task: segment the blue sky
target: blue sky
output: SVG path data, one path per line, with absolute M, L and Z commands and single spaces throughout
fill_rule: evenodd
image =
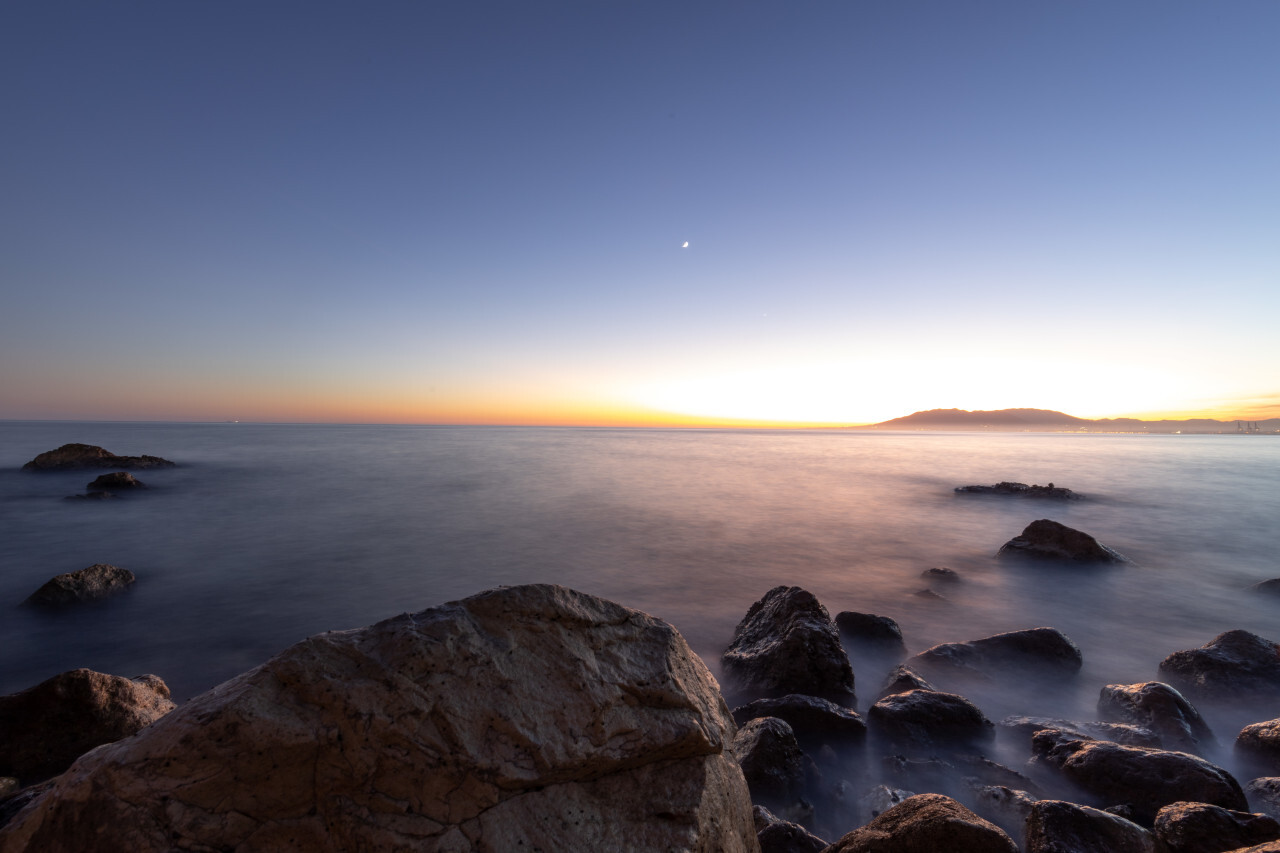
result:
M 0 324 L 0 417 L 528 422 L 623 422 L 638 415 L 866 423 L 924 408 L 1040 406 L 1088 416 L 1198 412 L 1263 416 L 1280 401 L 1279 268 L 1280 8 L 1274 2 L 1182 3 L 865 2 L 778 4 L 169 2 L 12 2 L 0 10 L 0 90 L 8 119 L 0 178 L 0 266 L 7 296 Z

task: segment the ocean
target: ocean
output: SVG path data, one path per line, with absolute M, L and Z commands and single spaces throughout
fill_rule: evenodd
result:
M 252 667 L 309 634 L 361 626 L 505 584 L 554 582 L 614 600 L 672 622 L 719 676 L 719 656 L 748 607 L 774 585 L 798 585 L 813 591 L 832 613 L 854 609 L 896 618 L 911 651 L 1023 628 L 1052 625 L 1083 650 L 1085 668 L 1064 692 L 993 691 L 976 699 L 992 720 L 1013 712 L 1091 718 L 1101 684 L 1157 679 L 1157 664 L 1172 651 L 1200 646 L 1224 630 L 1243 628 L 1280 641 L 1280 601 L 1245 589 L 1280 572 L 1280 442 L 1266 435 L 1138 435 L 132 423 L 0 422 L 0 693 L 14 692 L 76 666 L 127 676 L 155 672 L 184 700 Z M 120 455 L 159 454 L 181 467 L 135 474 L 152 489 L 114 501 L 69 501 L 97 472 L 23 473 L 21 464 L 68 441 L 96 444 Z M 1038 518 L 1050 518 L 1094 535 L 1134 563 L 1102 568 L 996 559 L 1000 545 Z M 104 602 L 50 613 L 18 605 L 51 576 L 100 562 L 130 568 L 139 579 L 131 591 Z M 1068 503 L 956 494 L 956 486 L 1004 481 L 1062 485 L 1086 496 Z M 860 711 L 874 699 L 885 665 L 854 657 Z M 954 569 L 963 578 L 925 597 L 921 572 L 934 566 Z M 1241 709 L 1219 723 L 1218 739 L 1230 744 L 1235 725 L 1266 709 Z

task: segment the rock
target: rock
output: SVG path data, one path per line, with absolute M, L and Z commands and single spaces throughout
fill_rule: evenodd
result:
M 0 852 L 51 850 L 151 852 L 179 849 L 344 851 L 351 850 L 756 850 L 749 795 L 740 770 L 726 751 L 734 726 L 713 677 L 673 627 L 643 613 L 561 587 L 532 585 L 502 588 L 362 629 L 317 635 L 190 701 L 134 737 L 86 754 L 0 836 Z
M 1175 652 L 1164 659 L 1159 666 L 1160 675 L 1177 689 L 1194 700 L 1229 704 L 1241 699 L 1280 699 L 1280 645 L 1247 631 L 1233 630 L 1221 634 L 1200 648 Z
M 1246 848 L 1241 848 L 1231 851 L 1227 853 L 1280 853 L 1280 842 L 1268 842 Z
M 80 602 L 101 599 L 120 593 L 135 582 L 136 578 L 131 571 L 109 564 L 95 564 L 84 569 L 56 576 L 43 585 L 23 602 L 28 605 L 47 606 L 60 606 Z
M 900 665 L 888 673 L 884 684 L 876 699 L 881 699 L 887 696 L 912 690 L 919 689 L 935 691 L 935 687 L 928 681 L 906 665 Z
M 18 813 L 45 793 L 52 785 L 52 781 L 46 781 L 16 791 L 0 797 L 0 844 L 3 844 L 4 835 L 3 830 Z
M 1280 578 L 1272 578 L 1252 585 L 1247 589 L 1253 592 L 1269 595 L 1280 595 Z
M 1247 762 L 1268 772 L 1280 773 L 1280 718 L 1256 723 L 1244 727 L 1235 740 L 1235 750 L 1238 757 Z
M 1097 541 L 1094 537 L 1051 520 L 1042 519 L 1030 523 L 1020 535 L 1010 540 L 999 551 L 997 556 L 1026 556 L 1051 559 L 1111 563 L 1129 562 L 1124 556 Z
M 787 808 L 804 797 L 810 784 L 817 779 L 817 768 L 800 747 L 790 726 L 782 720 L 771 717 L 751 719 L 739 729 L 733 741 L 733 751 L 747 783 L 753 802 Z
M 1074 675 L 1082 667 L 1082 653 L 1072 641 L 1056 629 L 1043 627 L 1003 633 L 968 642 L 939 644 L 907 660 L 906 666 L 935 677 L 950 674 L 989 679 L 995 676 L 1036 673 L 1048 674 L 1057 677 Z
M 1198 753 L 1217 744 L 1212 732 L 1198 711 L 1177 691 L 1166 683 L 1153 682 L 1105 685 L 1101 690 L 1097 711 L 1104 719 L 1115 720 L 1143 727 L 1156 733 L 1160 739 L 1160 747 L 1171 750 Z
M 761 853 L 819 853 L 828 846 L 827 842 L 810 833 L 801 825 L 781 819 L 763 806 L 757 805 L 752 811 Z
M 734 709 L 732 713 L 735 721 L 740 726 L 745 726 L 750 720 L 765 717 L 774 717 L 784 721 L 790 726 L 799 742 L 810 745 L 815 749 L 825 743 L 838 745 L 857 744 L 865 741 L 866 725 L 860 714 L 820 698 L 793 694 L 781 698 L 757 700 Z
M 126 471 L 121 471 L 100 475 L 86 486 L 91 491 L 130 490 L 144 489 L 148 487 Z
M 991 821 L 1014 837 L 1021 838 L 1033 804 L 1038 800 L 1031 792 L 1002 785 L 985 785 L 976 783 L 970 785 L 970 795 L 975 811 L 981 816 Z
M 1178 802 L 1162 808 L 1156 816 L 1153 829 L 1155 837 L 1164 845 L 1165 853 L 1218 853 L 1280 839 L 1280 823 L 1264 815 L 1230 810 L 1202 803 Z
M 929 690 L 912 690 L 905 693 L 892 694 L 877 701 L 868 711 L 867 718 L 870 731 L 882 741 L 902 749 L 925 749 L 962 750 L 971 749 L 994 739 L 994 726 L 973 703 L 959 695 Z
M 971 494 L 982 494 L 1036 498 L 1046 498 L 1062 500 L 1078 500 L 1083 497 L 1067 488 L 1057 487 L 1051 483 L 1046 486 L 1032 485 L 1021 483 L 1004 481 L 991 486 L 981 485 L 974 485 L 957 487 L 953 490 L 958 493 Z
M 751 607 L 735 631 L 733 641 L 722 657 L 724 675 L 731 691 L 749 699 L 778 697 L 793 694 L 816 696 L 850 708 L 855 707 L 854 675 L 836 629 L 826 610 L 812 594 L 798 587 L 779 586 L 771 590 Z
M 1059 800 L 1042 800 L 1032 804 L 1026 823 L 1025 847 L 1026 853 L 1154 853 L 1156 848 L 1152 834 L 1137 824 L 1104 811 Z
M 879 653 L 905 656 L 906 648 L 901 630 L 896 621 L 889 617 L 850 611 L 845 611 L 837 614 L 835 621 L 840 634 L 864 645 Z
M 950 568 L 931 568 L 921 572 L 921 577 L 930 582 L 953 583 L 959 582 L 961 579 L 959 574 Z
M 1246 785 L 1245 790 L 1249 801 L 1254 809 L 1280 821 L 1280 777 L 1260 777 L 1252 780 Z
M 953 799 L 939 794 L 920 794 L 910 798 L 880 815 L 865 825 L 847 834 L 828 849 L 827 853 L 936 853 L 940 851 L 962 851 L 966 853 L 1017 853 L 1018 847 L 1003 830 L 983 819 Z
M 129 679 L 78 668 L 58 675 L 22 692 L 0 697 L 0 776 L 14 776 L 24 785 L 46 779 L 64 771 L 79 757 L 94 747 L 129 737 L 174 709 L 168 688 L 158 676 L 150 675 Z
M 64 445 L 54 450 L 39 454 L 32 460 L 21 466 L 23 471 L 38 471 L 113 468 L 141 470 L 176 467 L 176 463 L 154 456 L 117 456 L 98 446 L 74 443 Z
M 1107 805 L 1124 804 L 1131 806 L 1134 821 L 1148 826 L 1161 807 L 1179 801 L 1203 802 L 1243 811 L 1248 807 L 1239 785 L 1227 771 L 1195 756 L 1185 753 L 1119 745 L 1111 742 L 1072 738 L 1059 732 L 1045 730 L 1033 736 L 1034 763 L 1056 768 L 1066 779 Z
M 915 795 L 913 792 L 880 784 L 872 788 L 859 798 L 859 804 L 861 813 L 866 816 L 864 822 L 871 820 Z
M 1047 729 L 1055 730 L 1073 738 L 1084 738 L 1109 741 L 1125 745 L 1157 748 L 1161 748 L 1161 739 L 1152 731 L 1144 727 L 1130 724 L 1098 722 L 1078 722 L 1042 717 L 1014 715 L 1005 718 L 998 723 L 1001 728 L 1018 733 L 1029 743 L 1036 732 Z
M 915 597 L 929 601 L 946 602 L 946 598 L 930 588 L 925 588 L 911 593 Z

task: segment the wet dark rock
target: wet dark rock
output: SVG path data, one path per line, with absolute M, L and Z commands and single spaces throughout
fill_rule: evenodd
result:
M 817 697 L 793 694 L 779 698 L 758 700 L 736 708 L 732 712 L 736 724 L 741 727 L 752 719 L 772 717 L 785 721 L 793 730 L 798 741 L 807 748 L 816 748 L 825 743 L 837 745 L 862 743 L 865 739 L 867 727 L 861 716 L 853 711 Z
M 74 443 L 64 445 L 56 449 L 39 454 L 32 460 L 23 465 L 22 470 L 29 471 L 45 471 L 102 468 L 111 468 L 141 470 L 176 467 L 176 463 L 162 458 L 148 455 L 138 456 L 117 456 L 100 447 L 91 445 Z
M 84 569 L 56 576 L 48 581 L 23 602 L 29 605 L 54 607 L 105 598 L 120 593 L 135 582 L 136 578 L 131 571 L 109 564 L 95 564 Z
M 1230 810 L 1202 803 L 1180 802 L 1162 808 L 1156 816 L 1153 829 L 1155 837 L 1164 845 L 1165 853 L 1220 853 L 1280 839 L 1280 823 L 1265 815 Z
M 923 677 L 905 665 L 899 665 L 889 672 L 876 699 L 881 699 L 887 696 L 912 690 L 920 689 L 934 691 L 935 687 Z
M 907 692 L 889 695 L 877 701 L 867 712 L 869 729 L 880 741 L 908 751 L 919 749 L 965 750 L 978 747 L 994 739 L 994 726 L 972 702 L 959 695 L 929 690 L 912 690 Z
M 1155 846 L 1153 835 L 1142 827 L 1128 820 L 1101 810 L 1058 800 L 1043 800 L 1033 803 L 1026 821 L 1025 853 L 1153 853 Z
M 841 635 L 866 646 L 878 653 L 905 656 L 906 648 L 901 630 L 896 621 L 890 617 L 850 611 L 845 611 L 837 614 L 835 621 Z
M 975 780 L 970 780 L 968 796 L 977 814 L 994 823 L 1015 838 L 1023 838 L 1026 822 L 1032 806 L 1038 799 L 1031 792 L 1003 785 L 994 785 L 982 784 Z
M 0 795 L 0 830 L 3 830 L 20 811 L 43 795 L 52 786 L 52 781 L 46 781 Z M 3 845 L 3 833 L 0 833 L 0 845 Z
M 812 834 L 801 825 L 779 818 L 763 806 L 757 805 L 752 809 L 761 853 L 819 853 L 828 846 L 827 842 Z
M 865 825 L 847 834 L 829 848 L 827 853 L 934 853 L 938 851 L 962 851 L 966 853 L 1017 853 L 1018 847 L 1002 829 L 980 817 L 953 799 L 939 794 L 920 794 L 910 798 L 880 815 Z
M 827 611 L 811 593 L 798 587 L 779 586 L 771 590 L 751 607 L 735 630 L 733 641 L 721 658 L 728 693 L 749 699 L 778 697 L 793 694 L 817 696 L 847 707 L 855 707 L 854 675 L 836 628 Z
M 122 471 L 100 475 L 87 485 L 88 490 L 93 491 L 99 490 L 108 491 L 123 491 L 143 489 L 148 488 L 145 484 L 138 480 L 130 473 Z
M 1149 729 L 1159 735 L 1161 747 L 1172 750 L 1199 753 L 1217 744 L 1209 727 L 1195 707 L 1176 690 L 1167 684 L 1152 681 L 1143 683 L 1106 685 L 1101 689 L 1097 710 L 1103 719 L 1120 721 Z
M 1104 545 L 1090 535 L 1048 519 L 1040 519 L 1029 524 L 1020 535 L 1008 541 L 999 551 L 997 556 L 1025 556 L 1050 559 L 1089 562 L 1116 563 L 1129 562 L 1124 556 Z
M 167 686 L 158 676 L 150 675 L 129 679 L 85 669 L 77 669 L 60 674 L 24 691 L 0 697 L 0 776 L 13 776 L 25 785 L 41 781 L 66 770 L 74 760 L 94 747 L 132 735 L 174 709 Z
M 1035 764 L 1055 768 L 1069 781 L 1090 794 L 1102 805 L 1124 804 L 1130 806 L 1136 822 L 1149 825 L 1161 807 L 1180 801 L 1203 802 L 1243 811 L 1247 806 L 1241 787 L 1227 771 L 1195 756 L 1185 753 L 1119 745 L 1111 742 L 1073 738 L 1048 729 L 1034 735 L 1032 743 Z
M 1229 704 L 1241 699 L 1280 698 L 1280 644 L 1243 630 L 1233 630 L 1221 634 L 1200 648 L 1175 652 L 1164 659 L 1159 666 L 1160 676 L 1185 695 L 1199 702 Z
M 1112 741 L 1124 745 L 1158 748 L 1162 745 L 1159 736 L 1148 728 L 1132 724 L 1099 722 L 1095 721 L 1079 722 L 1043 717 L 1014 715 L 1005 718 L 999 722 L 1000 728 L 1019 734 L 1029 744 L 1035 733 L 1042 730 L 1054 730 L 1070 737 Z
M 929 582 L 956 583 L 962 579 L 959 574 L 950 568 L 938 568 L 937 567 L 927 569 L 921 573 L 921 577 Z
M 1254 778 L 1245 787 L 1248 800 L 1254 810 L 1280 820 L 1280 776 Z
M 1263 772 L 1280 773 L 1280 718 L 1248 725 L 1241 730 L 1235 741 L 1235 750 L 1238 758 Z
M 915 795 L 914 792 L 882 784 L 878 784 L 867 791 L 860 797 L 858 802 L 864 823 L 871 820 Z
M 968 642 L 939 644 L 909 659 L 905 665 L 931 676 L 962 675 L 984 679 L 1016 673 L 1021 674 L 1036 672 L 1062 677 L 1076 674 L 1082 665 L 1082 656 L 1078 646 L 1056 629 L 1043 627 L 1004 633 Z
M 746 780 L 753 802 L 784 810 L 803 798 L 818 777 L 816 766 L 800 747 L 792 729 L 785 721 L 776 718 L 766 717 L 750 720 L 739 729 L 733 741 L 732 750 Z
M 1083 497 L 1067 488 L 1057 487 L 1052 483 L 1044 486 L 1004 481 L 990 486 L 984 485 L 975 485 L 956 487 L 955 492 L 965 494 L 981 494 L 1035 498 L 1045 498 L 1063 500 L 1078 500 Z
M 1252 585 L 1247 588 L 1251 591 L 1268 595 L 1280 596 L 1280 578 L 1272 578 Z

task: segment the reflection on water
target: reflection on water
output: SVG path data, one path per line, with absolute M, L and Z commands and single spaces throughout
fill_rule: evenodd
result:
M 310 633 L 361 625 L 503 584 L 551 581 L 608 597 L 673 622 L 712 666 L 749 605 L 775 584 L 797 584 L 814 591 L 832 612 L 860 609 L 899 620 L 913 653 L 931 645 L 1042 625 L 1058 627 L 1083 649 L 1086 666 L 1075 689 L 981 696 L 993 718 L 1008 712 L 1090 716 L 1102 683 L 1153 679 L 1162 657 L 1237 627 L 1280 639 L 1280 603 L 1241 592 L 1250 583 L 1278 575 L 1276 518 L 1280 518 L 1280 443 L 1263 436 L 1140 436 L 302 426 L 0 423 L 1 601 L 9 603 L 0 638 L 0 693 L 17 690 L 76 665 L 126 675 L 153 671 L 166 679 L 180 700 L 210 687 Z M 138 474 L 154 490 L 114 502 L 63 502 L 93 478 L 84 474 L 19 474 L 16 469 L 35 454 L 72 440 L 98 444 L 120 454 L 152 453 L 176 460 L 182 468 Z M 1085 530 L 1134 560 L 1136 565 L 1100 569 L 994 560 L 996 548 L 1041 516 Z M 96 562 L 115 562 L 140 576 L 134 591 L 102 605 L 52 615 L 13 607 L 50 576 Z M 1058 484 L 1089 497 L 1066 504 L 952 493 L 954 486 L 1003 480 Z M 921 571 L 938 565 L 956 569 L 964 581 L 938 588 L 946 600 L 923 599 Z M 879 673 L 869 664 L 856 668 L 863 709 L 879 687 Z

